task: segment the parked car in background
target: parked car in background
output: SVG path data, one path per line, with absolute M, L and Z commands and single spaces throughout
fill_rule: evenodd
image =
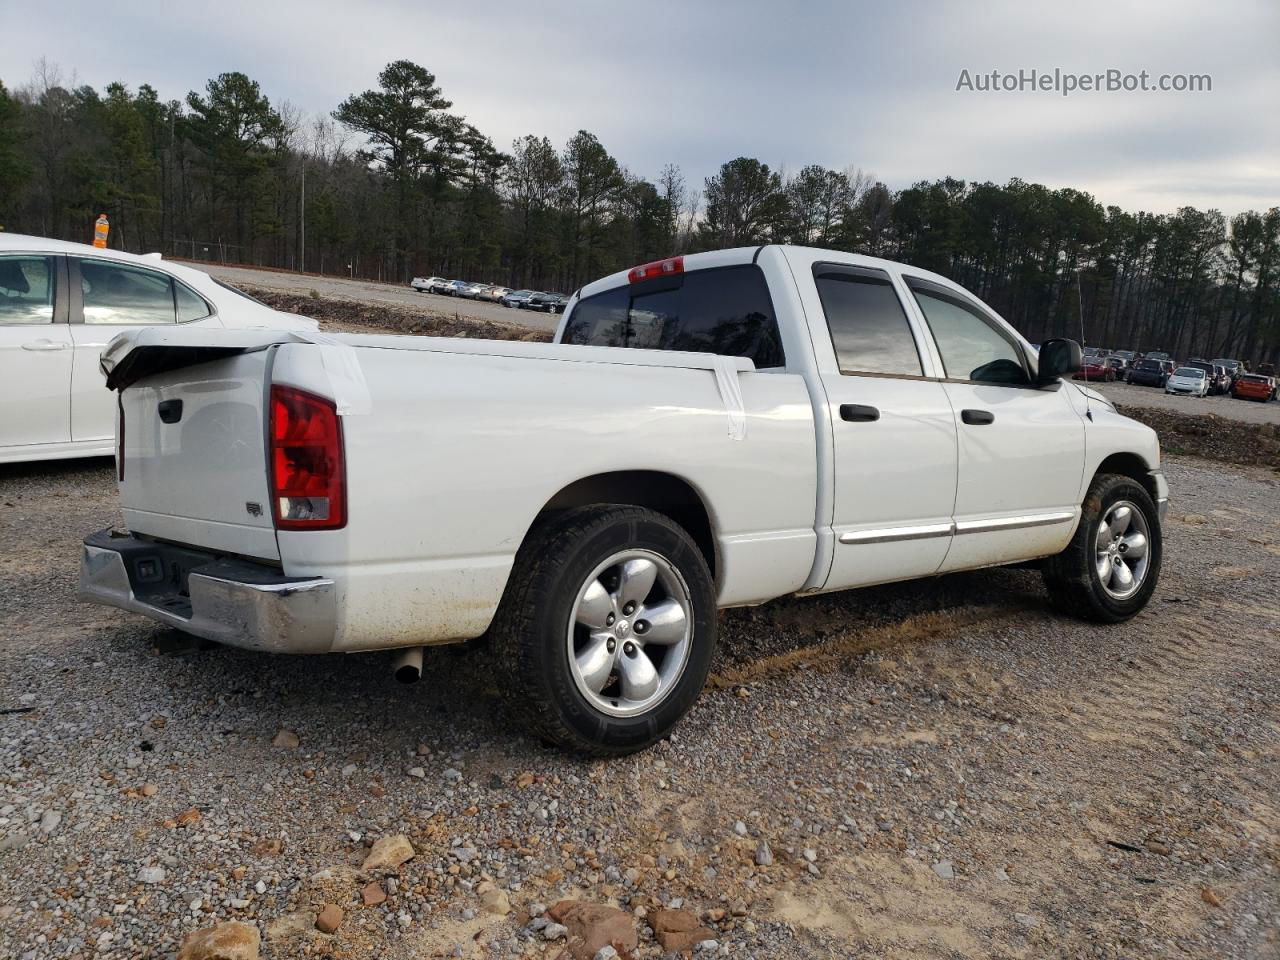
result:
M 1170 394 L 1182 394 L 1201 397 L 1208 396 L 1210 382 L 1209 375 L 1203 368 L 1191 366 L 1182 366 L 1177 368 L 1169 378 L 1165 386 L 1165 393 Z
M 170 343 L 145 331 L 116 339 L 103 357 L 125 426 L 119 492 L 127 534 L 105 529 L 83 543 L 81 594 L 219 642 L 265 651 L 316 654 L 399 648 L 395 672 L 408 679 L 422 672 L 423 646 L 490 636 L 497 683 L 528 733 L 595 756 L 634 752 L 666 737 L 700 696 L 716 652 L 717 608 L 1039 559 L 1053 605 L 1065 613 L 1104 623 L 1127 621 L 1146 606 L 1158 582 L 1168 492 L 1155 431 L 1122 415 L 1100 394 L 1060 381 L 1080 364 L 1080 347 L 1070 340 L 1048 340 L 1038 352 L 978 298 L 942 276 L 897 263 L 832 250 L 766 245 L 709 252 L 642 265 L 587 284 L 571 301 L 553 343 L 336 335 L 322 348 L 294 335 L 209 330 Z M 161 400 L 187 405 L 180 422 L 164 422 Z M 217 351 L 209 363 L 187 365 L 192 349 Z M 221 411 L 230 404 L 238 413 L 233 432 Z
M 1073 375 L 1073 379 L 1097 382 L 1110 382 L 1116 380 L 1116 370 L 1105 357 L 1098 355 L 1092 355 L 1083 361 L 1081 368 Z
M 509 288 L 498 285 L 493 285 L 487 287 L 480 298 L 490 302 L 501 302 L 506 295 L 510 292 Z
M 533 294 L 525 305 L 526 309 L 553 313 L 562 311 L 568 299 L 559 294 L 547 292 Z
M 1225 366 L 1214 363 L 1214 378 L 1217 389 L 1217 393 L 1225 395 L 1229 393 L 1232 385 L 1232 378 Z
M 1137 385 L 1163 387 L 1169 379 L 1170 369 L 1165 365 L 1169 362 L 1148 358 L 1136 360 L 1127 372 L 1125 379 L 1128 383 Z
M 1123 360 L 1126 370 L 1140 355 L 1131 350 L 1117 350 L 1112 352 L 1111 356 L 1119 358 Z
M 199 270 L 162 259 L 159 254 L 136 255 L 79 244 L 0 232 L 0 462 L 110 455 L 114 452 L 116 399 L 105 387 L 98 354 L 118 333 L 143 328 L 318 330 L 317 321 L 277 311 Z
M 1211 362 L 1216 365 L 1223 367 L 1230 382 L 1228 386 L 1229 391 L 1237 376 L 1247 371 L 1247 368 L 1243 361 L 1237 359 L 1221 358 L 1215 358 Z
M 465 296 L 464 291 L 468 291 L 472 285 L 468 282 L 457 280 L 451 280 L 446 283 L 440 291 L 446 295 L 458 297 Z
M 1226 392 L 1228 385 L 1225 369 L 1208 361 L 1200 359 L 1189 359 L 1183 366 L 1200 369 L 1205 372 L 1207 383 L 1207 395 L 1214 395 Z
M 1270 362 L 1264 362 L 1257 364 L 1255 372 L 1259 373 L 1263 375 L 1275 378 L 1277 374 L 1276 371 L 1275 364 Z
M 503 297 L 501 301 L 504 307 L 511 308 L 515 308 L 522 307 L 534 295 L 535 291 L 527 290 L 516 290 L 510 292 Z
M 1124 358 L 1113 355 L 1106 358 L 1106 362 L 1115 370 L 1115 379 L 1123 379 L 1125 376 L 1129 367 L 1129 363 Z
M 411 282 L 411 287 L 417 291 L 431 293 L 438 292 L 439 288 L 448 282 L 442 278 L 436 277 L 415 277 Z
M 1165 361 L 1172 361 L 1172 356 L 1168 353 L 1164 351 L 1149 351 L 1144 354 L 1144 358 Z
M 1260 374 L 1242 373 L 1234 379 L 1232 390 L 1232 396 L 1237 399 L 1246 399 L 1259 400 L 1265 403 L 1275 398 L 1276 394 L 1276 388 L 1274 379 Z

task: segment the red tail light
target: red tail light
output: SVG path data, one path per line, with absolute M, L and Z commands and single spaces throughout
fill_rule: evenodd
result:
M 682 255 L 633 267 L 628 274 L 628 282 L 635 283 L 655 277 L 682 274 L 684 270 L 684 259 Z
M 345 526 L 346 500 L 344 457 L 341 422 L 332 401 L 295 388 L 273 385 L 271 389 L 271 474 L 273 515 L 277 528 L 296 530 L 336 529 Z

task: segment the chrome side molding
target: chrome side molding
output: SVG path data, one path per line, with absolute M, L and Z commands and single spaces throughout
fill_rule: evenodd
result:
M 934 524 L 874 529 L 843 533 L 839 538 L 841 543 L 878 543 L 935 538 L 952 535 L 954 531 L 954 524 L 950 522 Z
M 869 544 L 924 539 L 956 535 L 1002 531 L 1052 525 L 1073 521 L 1076 517 L 1075 511 L 1061 511 L 1048 513 L 955 522 L 873 529 L 842 533 L 838 540 L 843 544 Z

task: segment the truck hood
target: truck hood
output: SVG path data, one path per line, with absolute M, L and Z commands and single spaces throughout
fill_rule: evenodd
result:
M 1092 401 L 1100 403 L 1114 410 L 1115 407 L 1112 401 L 1098 391 L 1087 386 L 1072 382 L 1070 385 Z

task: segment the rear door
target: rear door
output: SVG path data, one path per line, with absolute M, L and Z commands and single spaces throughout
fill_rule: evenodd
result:
M 812 283 L 797 277 L 828 409 L 833 451 L 834 483 L 831 522 L 836 541 L 830 571 L 823 589 L 830 590 L 930 575 L 940 567 L 951 541 L 951 520 L 956 491 L 957 455 L 955 423 L 945 389 L 934 377 L 922 334 L 903 306 L 901 289 L 888 272 L 850 262 L 807 258 L 804 251 L 790 251 L 793 268 L 810 272 Z
M 64 257 L 36 254 L 0 254 L 0 412 L 0 453 L 21 454 L 13 449 L 38 444 L 64 443 L 70 440 L 70 392 L 72 369 L 72 343 L 67 322 L 66 284 L 57 281 L 66 266 Z
M 1078 513 L 1085 449 L 1085 427 L 1061 383 L 1038 387 L 1032 381 L 1032 367 L 1019 340 L 976 301 L 950 287 L 908 275 L 903 277 L 935 344 L 959 442 L 958 479 L 954 511 L 955 538 L 941 571 L 951 571 L 1054 554 L 1065 546 Z
M 71 377 L 70 410 L 71 438 L 77 441 L 111 440 L 114 436 L 116 410 L 112 395 L 105 387 L 98 360 L 106 344 L 119 333 L 151 326 L 172 326 L 176 324 L 217 325 L 211 304 L 189 287 L 162 271 L 104 258 L 69 258 L 71 338 L 74 344 L 74 362 Z

